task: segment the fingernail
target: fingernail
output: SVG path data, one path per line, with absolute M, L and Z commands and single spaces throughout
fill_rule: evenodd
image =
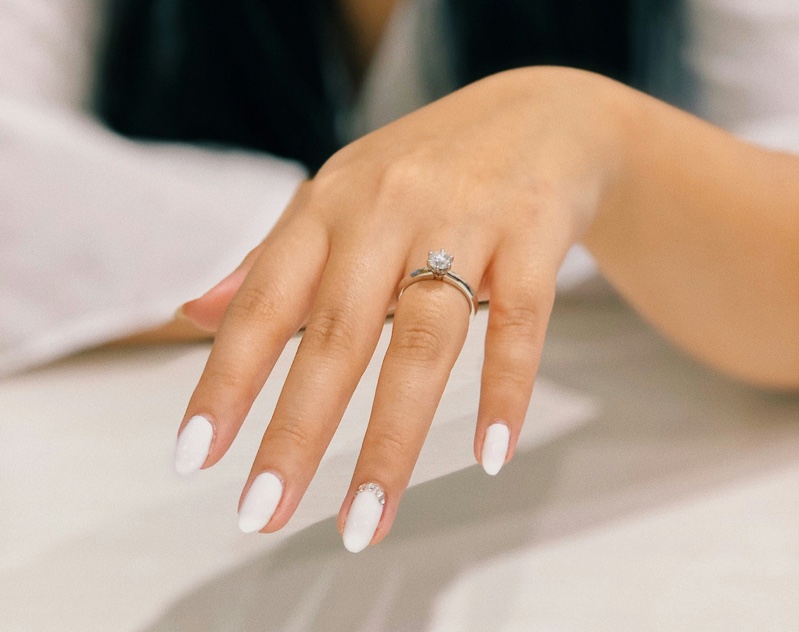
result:
M 241 506 L 239 513 L 239 528 L 245 533 L 260 531 L 268 524 L 281 498 L 283 491 L 282 481 L 274 474 L 270 472 L 265 472 L 258 475 L 253 481 Z
M 509 427 L 503 423 L 494 423 L 487 429 L 482 450 L 482 465 L 486 473 L 493 476 L 499 472 L 505 461 L 508 450 L 510 435 Z
M 353 501 L 344 527 L 343 538 L 344 545 L 347 550 L 354 553 L 360 552 L 368 546 L 374 535 L 382 515 L 385 502 L 385 491 L 375 483 L 368 483 L 360 486 Z
M 235 281 L 238 286 L 246 275 L 248 270 L 239 266 L 229 274 L 199 297 L 195 300 L 203 299 L 225 288 L 225 286 Z
M 181 474 L 188 474 L 199 470 L 207 459 L 214 433 L 213 427 L 209 420 L 199 415 L 191 418 L 178 437 L 175 454 L 175 470 Z

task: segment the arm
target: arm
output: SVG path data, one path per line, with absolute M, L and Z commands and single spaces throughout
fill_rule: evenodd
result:
M 664 333 L 691 354 L 725 372 L 769 388 L 799 388 L 799 157 L 772 152 L 747 144 L 709 124 L 634 91 L 618 88 L 621 100 L 623 174 L 606 199 L 584 239 L 606 276 L 636 308 Z

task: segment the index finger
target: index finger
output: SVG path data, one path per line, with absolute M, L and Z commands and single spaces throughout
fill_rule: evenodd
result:
M 214 464 L 227 450 L 289 339 L 299 330 L 313 303 L 328 254 L 328 236 L 325 227 L 313 221 L 297 221 L 268 237 L 254 266 L 228 307 L 202 375 L 189 403 L 181 425 L 176 449 L 175 466 L 178 472 L 189 473 Z

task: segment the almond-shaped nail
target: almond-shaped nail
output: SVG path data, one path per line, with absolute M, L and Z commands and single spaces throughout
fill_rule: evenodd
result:
M 178 438 L 175 453 L 175 470 L 181 474 L 189 474 L 197 471 L 202 467 L 208 456 L 214 432 L 213 426 L 207 418 L 198 415 L 191 418 L 181 432 Z
M 283 485 L 281 479 L 271 472 L 263 472 L 254 479 L 246 495 L 239 512 L 239 527 L 245 534 L 259 531 L 267 525 L 275 511 L 283 494 Z
M 487 429 L 482 450 L 482 465 L 486 473 L 493 476 L 497 474 L 505 463 L 509 445 L 510 433 L 509 427 L 504 423 L 494 423 Z
M 382 516 L 385 500 L 385 492 L 377 483 L 366 483 L 359 487 L 348 514 L 345 525 L 343 535 L 344 546 L 348 551 L 356 553 L 362 551 L 368 546 L 372 539 Z

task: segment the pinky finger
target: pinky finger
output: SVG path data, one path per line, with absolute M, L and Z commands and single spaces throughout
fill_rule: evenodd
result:
M 227 308 L 233 298 L 238 291 L 264 247 L 263 242 L 250 251 L 238 267 L 230 274 L 200 297 L 186 303 L 180 308 L 179 312 L 196 326 L 208 332 L 213 332 L 217 331 Z
M 488 474 L 495 475 L 512 456 L 528 409 L 539 364 L 546 328 L 554 300 L 556 267 L 542 266 L 530 261 L 528 249 L 503 248 L 499 250 L 488 275 L 490 291 L 489 315 L 485 343 L 485 358 L 482 373 L 480 399 L 474 449 L 476 457 Z M 528 261 L 527 267 L 518 265 L 520 261 Z
M 214 334 L 219 328 L 228 306 L 236 294 L 264 249 L 276 240 L 282 228 L 287 225 L 296 210 L 301 209 L 307 197 L 308 188 L 307 183 L 303 183 L 298 188 L 294 196 L 285 210 L 271 229 L 264 240 L 249 252 L 235 270 L 198 298 L 187 302 L 180 307 L 178 313 L 190 321 L 199 328 Z

